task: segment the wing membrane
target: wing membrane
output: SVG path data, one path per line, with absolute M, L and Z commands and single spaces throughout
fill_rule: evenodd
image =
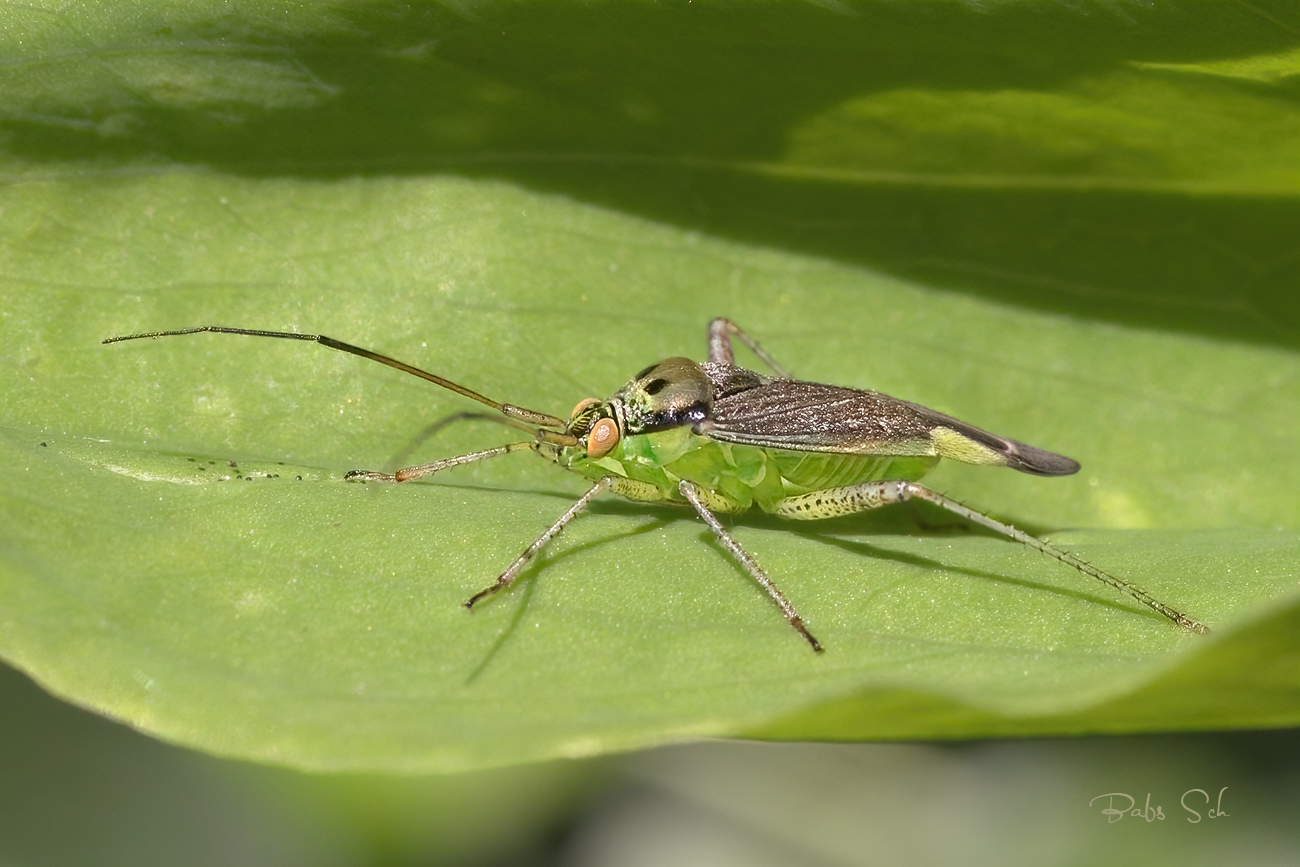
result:
M 1066 475 L 1078 471 L 1079 465 L 1072 459 L 987 432 L 953 417 L 876 392 L 795 380 L 773 379 L 730 365 L 710 363 L 701 366 L 716 386 L 708 435 L 722 442 L 799 451 L 871 455 L 939 456 L 975 464 L 1004 466 L 1035 475 Z

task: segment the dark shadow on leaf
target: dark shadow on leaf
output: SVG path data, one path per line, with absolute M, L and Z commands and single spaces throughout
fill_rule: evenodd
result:
M 865 558 L 899 563 L 917 568 L 944 571 L 1066 596 L 1130 613 L 1148 615 L 1157 620 L 1163 619 L 1146 608 L 1096 594 L 965 567 L 891 550 L 865 542 L 843 538 L 837 534 L 904 536 L 983 536 L 1013 545 L 1017 543 L 987 528 L 953 519 L 950 514 L 928 503 L 916 503 L 916 510 L 895 507 L 857 515 L 816 522 L 815 527 L 805 522 L 793 522 L 755 510 L 738 516 L 723 516 L 727 524 L 790 534 L 806 540 L 826 544 Z M 551 553 L 550 549 L 542 553 L 518 580 L 531 582 L 533 576 L 546 565 L 606 544 L 656 530 L 678 520 L 700 521 L 689 509 L 637 503 L 612 498 L 592 502 L 588 514 L 627 517 L 658 516 L 634 529 Z M 699 538 L 722 555 L 747 581 L 750 577 L 717 542 L 716 538 L 705 528 Z M 575 495 L 559 492 L 528 492 L 571 502 Z M 1043 561 L 1074 574 L 1073 569 L 1044 556 Z M 945 523 L 923 527 L 931 515 Z M 1080 581 L 1091 582 L 1095 580 L 1085 575 L 1077 575 Z M 762 553 L 750 550 L 762 563 Z M 1043 531 L 1028 530 L 1038 536 Z M 771 576 L 780 586 L 779 576 Z
M 504 627 L 499 632 L 479 663 L 471 672 L 464 682 L 466 686 L 472 685 L 486 669 L 490 663 L 494 660 L 505 643 L 515 632 L 536 590 L 536 586 L 533 581 L 527 580 L 521 594 L 522 598 L 517 601 L 514 611 Z M 468 613 L 472 616 L 472 611 Z
M 543 550 L 518 578 L 515 585 L 525 584 L 521 599 L 517 601 L 515 610 L 490 647 L 479 664 L 466 679 L 466 685 L 473 684 L 496 657 L 507 641 L 516 631 L 536 590 L 536 580 L 542 578 L 548 566 L 589 550 L 635 537 L 661 528 L 669 522 L 661 520 L 651 520 L 630 530 L 609 535 L 552 552 L 556 545 L 563 544 L 559 539 L 553 540 L 551 546 Z M 492 598 L 485 604 L 499 604 L 514 593 L 509 589 Z
M 922 569 L 948 572 L 1057 594 L 1131 613 L 1149 616 L 1160 622 L 1165 619 L 1143 606 L 1129 604 L 1121 598 L 1119 592 L 1098 586 L 1094 593 L 961 566 L 911 554 L 892 550 L 855 539 L 847 539 L 838 534 L 901 536 L 984 536 L 1011 545 L 1018 544 L 982 526 L 951 523 L 935 529 L 923 529 L 917 526 L 916 514 L 905 508 L 892 507 L 858 515 L 810 523 L 788 521 L 756 511 L 739 516 L 726 516 L 732 526 L 745 526 L 775 532 L 786 532 L 803 539 L 835 547 L 865 559 L 894 562 Z M 1073 573 L 1080 582 L 1097 583 L 1093 579 L 1043 555 L 1042 561 L 1062 570 L 1063 579 Z M 706 531 L 699 537 L 720 552 L 742 575 L 749 576 L 718 544 L 714 535 Z M 929 504 L 919 502 L 918 509 L 922 514 L 932 513 L 952 519 L 948 513 Z M 762 553 L 744 545 L 761 563 Z M 780 584 L 780 577 L 772 575 L 773 580 Z
M 161 161 L 248 176 L 336 179 L 447 174 L 505 181 L 724 238 L 847 262 L 1003 303 L 1130 326 L 1300 347 L 1299 204 L 1294 197 L 1188 191 L 1165 181 L 1176 158 L 1140 142 L 1072 142 L 1069 127 L 1040 141 L 992 134 L 978 122 L 934 133 L 905 113 L 953 98 L 970 110 L 1004 94 L 1106 106 L 1088 87 L 1129 78 L 1187 96 L 1180 110 L 1212 115 L 1216 105 L 1296 103 L 1297 84 L 1175 72 L 1173 67 L 1294 51 L 1297 27 L 1242 3 L 1108 4 L 948 3 L 588 4 L 542 0 L 477 6 L 471 17 L 438 4 L 365 3 L 333 10 L 334 19 L 268 32 L 228 11 L 142 23 L 107 55 L 163 65 L 148 81 L 84 71 L 108 60 L 86 46 L 36 59 L 42 74 L 69 85 L 0 124 L 8 154 L 55 172 L 118 172 Z M 209 81 L 190 90 L 158 87 L 170 78 Z M 1130 168 L 1108 185 L 1108 156 Z M 1200 170 L 1213 182 L 1219 167 L 1209 155 Z
M 952 573 L 1038 591 L 1046 592 L 1104 606 L 1127 613 L 1148 616 L 1157 621 L 1167 622 L 1163 617 L 1142 606 L 1126 604 L 1122 600 L 1098 595 L 1053 584 L 1048 584 L 938 561 L 929 558 L 883 548 L 864 542 L 807 532 L 797 532 L 801 538 L 822 543 L 865 558 L 894 562 L 918 568 Z M 1095 583 L 1103 593 L 1110 593 L 1110 588 L 1104 588 L 1095 580 L 1049 558 L 1044 556 L 1043 561 L 1061 569 L 1063 577 L 1068 577 L 1065 572 L 1074 573 L 1079 581 Z M 1006 541 L 1010 546 L 1017 543 Z

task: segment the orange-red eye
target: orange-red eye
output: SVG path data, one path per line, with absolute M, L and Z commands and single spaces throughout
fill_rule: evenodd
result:
M 592 428 L 588 436 L 586 449 L 587 457 L 594 459 L 598 459 L 610 453 L 618 443 L 619 435 L 617 426 L 613 420 L 608 418 L 601 418 Z

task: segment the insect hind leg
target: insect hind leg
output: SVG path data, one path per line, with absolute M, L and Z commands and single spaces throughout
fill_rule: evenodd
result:
M 905 481 L 877 481 L 790 496 L 777 502 L 774 513 L 794 520 L 815 520 L 853 514 L 911 500 L 923 500 L 1047 555 L 1135 599 L 1189 631 L 1202 634 L 1209 633 L 1208 627 L 1165 604 L 1134 584 L 1116 577 L 1065 551 L 1040 540 L 1008 524 L 1001 522 L 920 485 Z
M 786 379 L 792 378 L 785 368 L 781 365 L 751 336 L 728 318 L 718 317 L 710 321 L 708 328 L 708 361 L 715 363 L 735 364 L 734 354 L 730 337 L 735 337 L 774 371 L 779 378 Z

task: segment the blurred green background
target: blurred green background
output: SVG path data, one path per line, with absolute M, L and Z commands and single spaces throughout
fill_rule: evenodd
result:
M 0 708 L 4 709 L 0 765 L 0 864 L 27 867 L 66 865 L 390 865 L 631 865 L 635 867 L 900 864 L 1028 865 L 1291 865 L 1300 849 L 1300 739 L 1294 731 L 933 744 L 819 744 L 706 743 L 593 760 L 570 760 L 465 774 L 425 777 L 309 774 L 218 759 L 163 744 L 48 697 L 19 673 L 0 668 Z M 1109 823 L 1104 813 L 1110 793 L 1128 793 L 1153 821 L 1131 815 Z M 1212 805 L 1228 815 L 1211 819 Z
M 1135 371 L 1134 415 L 1154 390 L 1187 415 L 1209 414 L 1218 433 L 1192 473 L 1140 482 L 1162 508 L 1149 518 L 1105 478 L 1100 499 L 1072 505 L 1062 493 L 1029 494 L 1051 527 L 1076 519 L 1096 526 L 1263 527 L 1293 539 L 1298 517 L 1281 490 L 1294 491 L 1296 355 L 1300 340 L 1300 13 L 1292 2 L 870 2 L 520 2 L 227 4 L 193 2 L 26 4 L 0 10 L 0 143 L 5 304 L 0 321 L 8 430 L 29 431 L 95 410 L 57 406 L 49 418 L 20 417 L 23 391 L 57 319 L 77 327 L 158 288 L 191 301 L 213 287 L 196 278 L 214 261 L 266 254 L 264 286 L 240 284 L 249 299 L 268 288 L 287 297 L 282 315 L 339 277 L 328 257 L 358 254 L 348 279 L 407 291 L 391 314 L 411 328 L 441 269 L 513 277 L 606 269 L 606 259 L 511 260 L 515 247 L 448 264 L 438 249 L 381 262 L 363 254 L 402 226 L 347 239 L 309 238 L 287 266 L 265 248 L 206 250 L 203 231 L 223 215 L 199 194 L 171 202 L 191 223 L 158 230 L 143 248 L 130 221 L 102 223 L 93 262 L 79 257 L 85 227 L 62 220 L 66 211 L 150 213 L 150 184 L 227 179 L 275 196 L 331 224 L 314 195 L 351 179 L 383 206 L 432 176 L 601 207 L 647 225 L 616 240 L 653 253 L 668 229 L 767 252 L 774 280 L 800 281 L 791 255 L 886 276 L 1018 315 L 1055 316 L 1170 350 L 1168 369 Z M 162 744 L 49 698 L 18 672 L 0 671 L 0 864 L 446 864 L 1295 863 L 1299 749 L 1294 731 L 1082 740 L 903 745 L 704 744 L 439 777 L 316 776 L 216 759 Z M 1162 805 L 1165 820 L 1108 822 L 1088 800 L 1115 791 Z M 679 323 L 611 293 L 597 299 L 596 325 Z M 1223 789 L 1226 818 L 1187 823 L 1182 793 Z M 342 431 L 311 455 L 330 471 L 361 439 Z M 1250 358 L 1220 381 L 1185 359 Z M 5 540 L 4 568 L 27 569 L 34 549 Z M 1132 465 L 1181 468 L 1158 441 Z M 287 422 L 263 447 L 281 449 L 302 428 Z M 521 392 L 535 395 L 550 371 L 526 370 Z M 1294 680 L 1270 695 L 1277 707 L 1295 707 Z M 564 227 L 600 244 L 606 224 Z M 740 303 L 739 281 L 705 300 Z M 794 297 L 822 319 L 816 288 Z M 1223 492 L 1189 503 L 1187 489 Z M 1295 586 L 1294 567 L 1269 586 Z

